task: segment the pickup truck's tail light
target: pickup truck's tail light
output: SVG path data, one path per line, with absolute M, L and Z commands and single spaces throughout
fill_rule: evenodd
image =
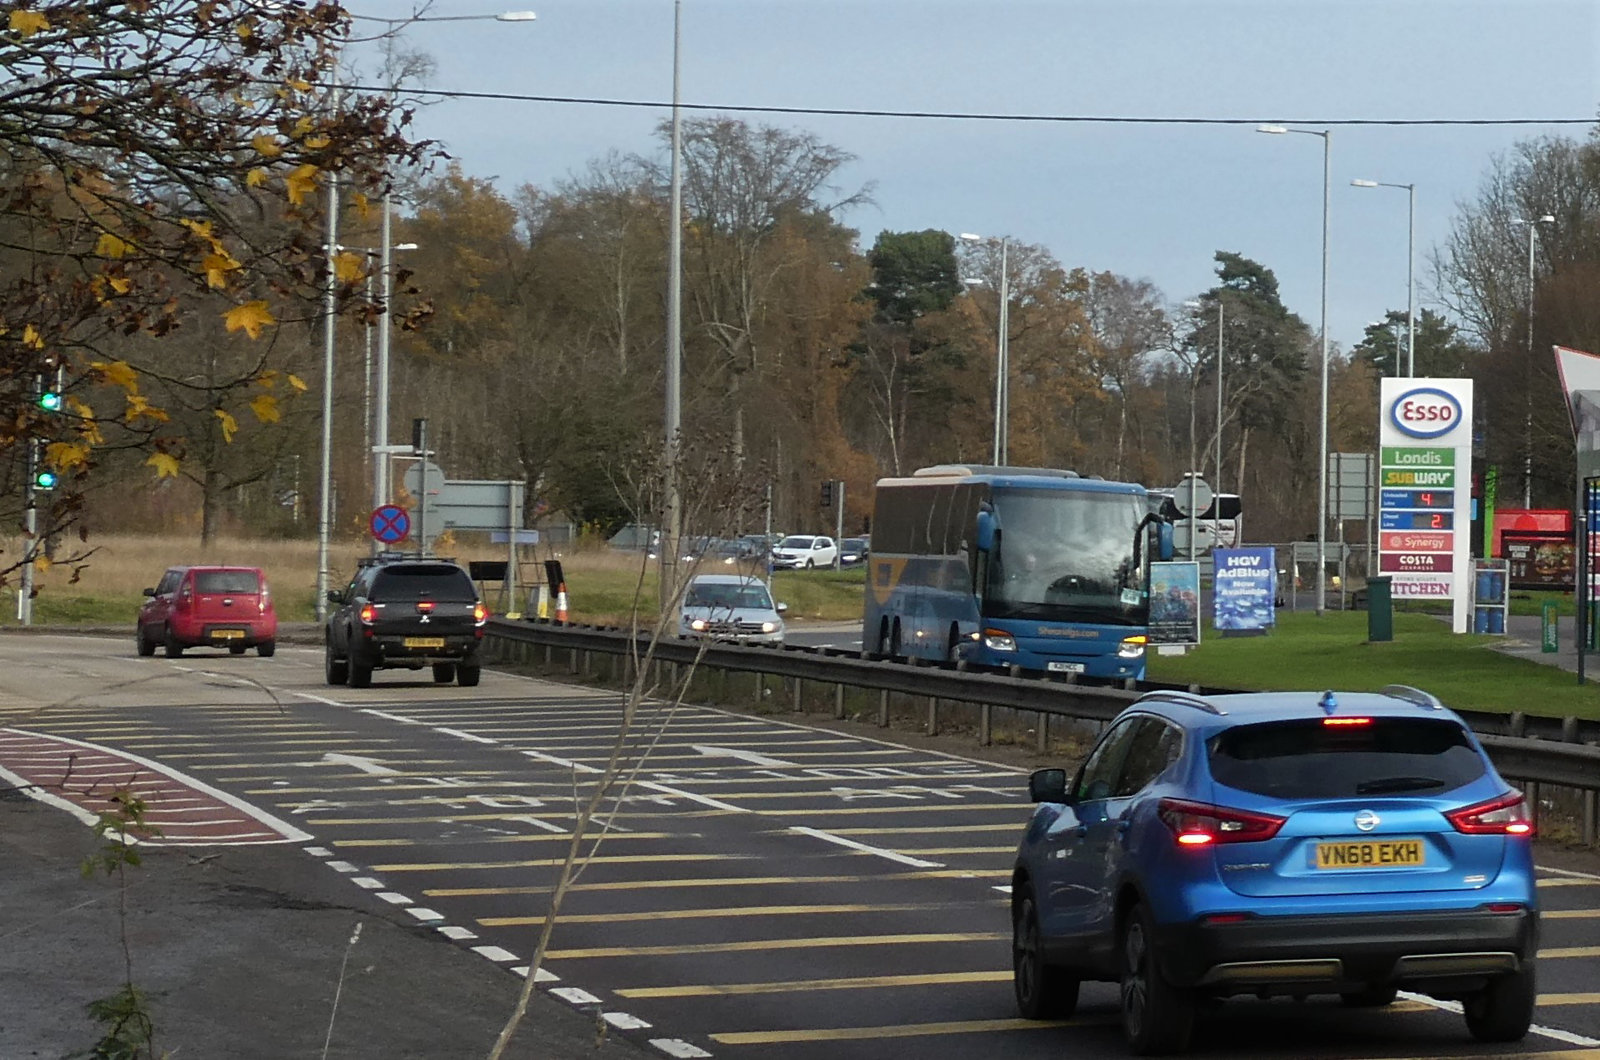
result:
M 376 610 L 373 604 L 368 603 L 362 606 L 359 612 L 359 619 L 364 626 L 371 626 L 375 623 Z
M 473 612 L 474 621 L 476 626 L 480 627 L 484 626 L 489 616 L 489 610 L 482 602 L 475 604 Z
M 1191 847 L 1223 843 L 1263 841 L 1274 837 L 1287 819 L 1283 817 L 1164 797 L 1158 804 L 1158 816 L 1171 830 L 1178 844 Z
M 1496 798 L 1444 813 L 1456 831 L 1466 834 L 1489 834 L 1531 836 L 1535 829 L 1524 797 L 1520 792 L 1511 791 Z
M 416 609 L 419 613 L 426 614 L 432 613 L 436 607 L 435 601 L 423 600 L 416 603 Z

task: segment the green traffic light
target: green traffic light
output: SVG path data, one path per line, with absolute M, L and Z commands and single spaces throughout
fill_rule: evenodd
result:
M 46 391 L 39 396 L 37 403 L 41 409 L 51 412 L 57 412 L 61 410 L 63 403 L 62 394 L 58 391 Z
M 55 472 L 48 470 L 39 470 L 34 477 L 34 485 L 36 489 L 45 490 L 50 490 L 55 488 L 58 483 L 58 476 Z

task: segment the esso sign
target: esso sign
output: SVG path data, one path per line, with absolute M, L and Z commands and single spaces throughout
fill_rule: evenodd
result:
M 1395 427 L 1404 434 L 1422 439 L 1437 438 L 1457 428 L 1462 416 L 1461 404 L 1453 395 L 1437 388 L 1418 388 L 1402 394 L 1395 399 L 1391 409 L 1391 420 Z

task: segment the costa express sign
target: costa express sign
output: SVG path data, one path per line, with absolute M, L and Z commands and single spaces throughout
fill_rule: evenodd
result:
M 1462 408 L 1455 396 L 1441 389 L 1430 387 L 1420 387 L 1401 394 L 1393 402 L 1390 413 L 1392 425 L 1405 435 L 1421 439 L 1437 438 L 1455 429 L 1462 419 Z

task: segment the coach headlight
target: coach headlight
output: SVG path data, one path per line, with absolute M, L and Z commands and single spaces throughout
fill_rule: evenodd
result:
M 1015 652 L 1017 647 L 1014 637 L 1004 630 L 990 628 L 984 630 L 983 636 L 985 645 L 991 650 L 999 652 Z
M 1124 638 L 1120 642 L 1118 648 L 1118 657 L 1132 659 L 1141 657 L 1145 652 L 1148 639 L 1146 635 L 1136 635 Z

